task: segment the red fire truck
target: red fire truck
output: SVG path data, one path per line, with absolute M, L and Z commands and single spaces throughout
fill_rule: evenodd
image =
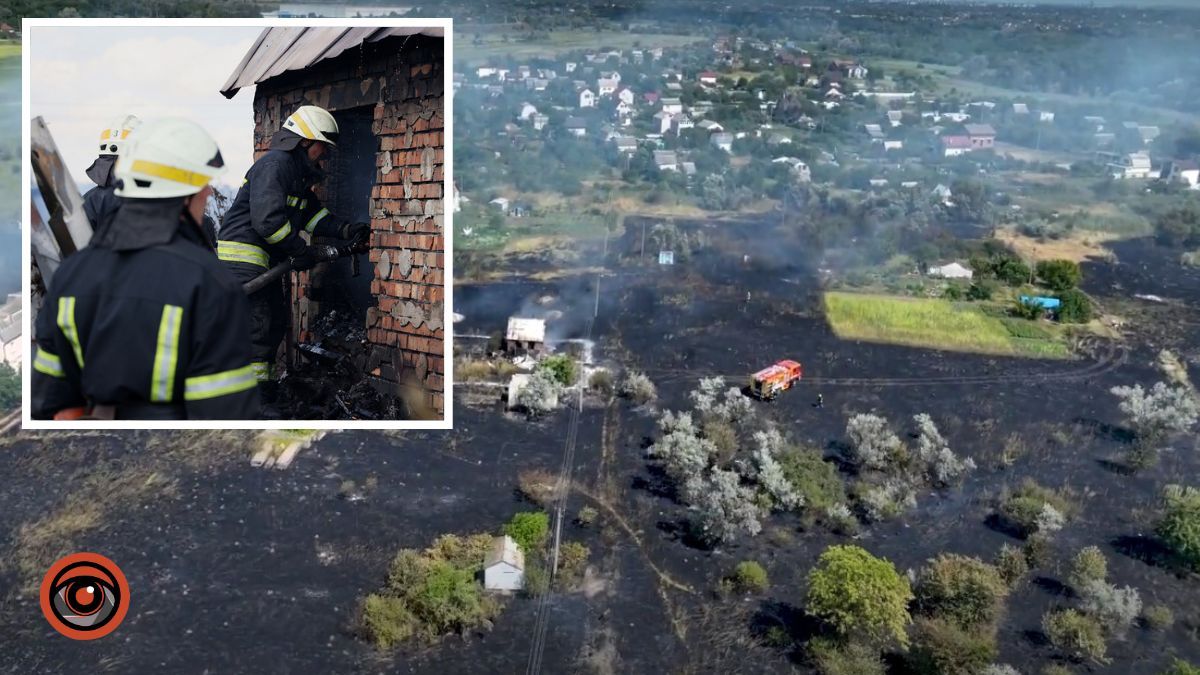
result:
M 782 360 L 753 374 L 750 381 L 750 392 L 757 398 L 765 400 L 774 399 L 779 393 L 792 387 L 802 378 L 802 367 L 800 363 L 792 360 Z

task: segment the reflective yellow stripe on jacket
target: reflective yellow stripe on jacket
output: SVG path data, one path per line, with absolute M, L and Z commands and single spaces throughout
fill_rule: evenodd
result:
M 72 296 L 59 297 L 57 324 L 72 348 L 78 365 L 82 370 L 84 363 L 82 349 L 75 319 L 76 298 Z
M 322 208 L 309 220 L 305 227 L 305 231 L 312 234 L 318 223 L 330 213 L 326 208 Z
M 65 374 L 59 356 L 44 350 L 39 347 L 37 349 L 34 360 L 34 369 L 39 372 L 57 378 L 64 378 Z
M 194 401 L 208 399 L 241 392 L 257 386 L 257 382 L 252 366 L 248 365 L 243 367 L 208 375 L 186 378 L 184 398 L 188 401 Z
M 218 259 L 225 261 L 246 263 L 269 269 L 269 256 L 265 250 L 258 246 L 245 243 L 219 240 L 217 248 Z
M 269 236 L 265 238 L 268 243 L 275 244 L 281 241 L 291 233 L 292 229 L 289 222 L 285 222 L 279 229 Z
M 183 317 L 183 307 L 171 305 L 165 305 L 161 316 L 150 389 L 150 400 L 154 402 L 170 402 L 173 397 L 180 331 Z

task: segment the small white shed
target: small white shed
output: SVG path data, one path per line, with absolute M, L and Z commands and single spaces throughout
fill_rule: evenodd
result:
M 522 589 L 524 585 L 525 562 L 523 553 L 517 543 L 508 535 L 495 537 L 492 547 L 485 559 L 483 571 L 485 589 L 492 590 L 514 591 Z
M 952 279 L 970 279 L 974 276 L 972 270 L 956 262 L 936 267 L 930 267 L 927 273 L 931 276 Z

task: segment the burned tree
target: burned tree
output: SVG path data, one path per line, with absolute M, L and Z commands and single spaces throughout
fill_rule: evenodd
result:
M 1158 382 L 1148 392 L 1140 385 L 1114 387 L 1109 391 L 1120 399 L 1120 410 L 1124 413 L 1135 436 L 1134 444 L 1129 457 L 1131 465 L 1136 468 L 1148 466 L 1155 462 L 1159 450 L 1169 434 L 1187 431 L 1195 424 L 1200 415 L 1200 405 L 1190 390 L 1183 385 L 1169 385 L 1165 382 Z

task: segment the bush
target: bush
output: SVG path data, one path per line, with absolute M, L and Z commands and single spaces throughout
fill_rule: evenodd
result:
M 905 628 L 911 620 L 907 605 L 913 597 L 908 581 L 898 573 L 891 562 L 875 557 L 858 546 L 831 546 L 822 553 L 817 565 L 808 575 L 807 612 L 831 624 L 842 637 L 859 637 L 875 642 L 893 639 L 906 647 L 908 640 Z
M 1060 292 L 1077 287 L 1082 279 L 1082 273 L 1079 264 L 1072 260 L 1059 260 L 1038 261 L 1035 268 L 1037 277 L 1042 283 L 1053 291 Z
M 926 616 L 951 622 L 966 630 L 993 625 L 998 619 L 1009 589 L 996 568 L 975 558 L 954 554 L 943 554 L 930 561 L 920 574 L 915 590 L 918 611 Z
M 541 550 L 549 536 L 549 516 L 544 511 L 516 513 L 503 529 L 504 533 L 513 538 L 527 556 Z
M 984 301 L 991 300 L 995 291 L 995 284 L 987 281 L 980 281 L 971 284 L 967 291 L 966 295 L 967 299 L 975 301 Z
M 1164 491 L 1165 513 L 1156 528 L 1157 534 L 1169 548 L 1177 554 L 1182 561 L 1196 571 L 1200 571 L 1200 490 L 1193 488 L 1170 484 Z
M 903 446 L 900 439 L 889 427 L 887 420 L 874 414 L 856 414 L 850 418 L 847 424 L 846 433 L 850 440 L 850 461 L 865 468 L 883 471 L 890 467 L 902 451 Z
M 913 417 L 918 430 L 918 437 L 916 443 L 916 456 L 924 465 L 930 480 L 936 486 L 943 487 L 959 481 L 965 473 L 974 470 L 975 464 L 971 458 L 961 459 L 954 454 L 929 415 L 921 412 Z
M 371 641 L 380 649 L 387 649 L 411 638 L 414 633 L 416 620 L 405 602 L 402 598 L 373 594 L 369 594 L 363 602 L 361 609 L 361 628 L 365 637 Z
M 1092 320 L 1094 314 L 1091 302 L 1085 294 L 1076 289 L 1071 289 L 1061 293 L 1059 297 L 1061 303 L 1058 313 L 1058 320 L 1063 323 L 1086 323 Z
M 912 646 L 910 657 L 914 671 L 926 675 L 956 675 L 979 672 L 996 658 L 998 652 L 994 631 L 975 632 L 966 630 L 952 622 L 935 619 L 922 618 L 917 620 L 913 631 Z
M 650 379 L 644 374 L 640 372 L 634 371 L 627 374 L 625 380 L 621 383 L 620 394 L 632 400 L 638 404 L 643 404 L 654 401 L 657 397 L 656 388 Z
M 1137 436 L 1138 443 L 1153 452 L 1167 433 L 1186 431 L 1192 427 L 1200 416 L 1200 405 L 1186 386 L 1158 382 L 1148 392 L 1140 385 L 1114 387 L 1109 391 L 1120 399 L 1119 407 Z
M 733 579 L 737 588 L 744 592 L 763 592 L 769 587 L 769 579 L 766 571 L 758 562 L 752 561 L 739 562 L 734 571 Z
M 1130 587 L 1118 588 L 1102 580 L 1091 580 L 1079 589 L 1083 611 L 1096 618 L 1110 635 L 1119 635 L 1135 622 L 1142 610 L 1142 602 L 1138 591 Z
M 552 411 L 556 406 L 561 387 L 554 374 L 546 370 L 539 369 L 533 373 L 524 387 L 519 391 L 517 403 L 532 413 L 542 413 Z
M 1170 608 L 1163 605 L 1153 605 L 1144 610 L 1142 618 L 1146 627 L 1151 630 L 1165 630 L 1171 627 L 1174 623 L 1174 615 Z
M 1176 658 L 1168 668 L 1162 675 L 1200 675 L 1200 668 L 1180 659 Z
M 606 397 L 612 394 L 614 390 L 614 382 L 612 374 L 608 371 L 604 370 L 597 370 L 591 374 L 589 382 L 590 388 L 600 394 Z
M 549 372 L 561 386 L 569 386 L 575 383 L 578 376 L 576 364 L 570 356 L 565 354 L 559 354 L 546 357 L 537 365 L 537 370 Z
M 577 515 L 577 520 L 580 525 L 585 526 L 590 526 L 596 521 L 599 516 L 599 512 L 596 508 L 589 506 L 584 506 L 579 511 Z
M 859 642 L 840 644 L 827 639 L 815 638 L 808 643 L 808 657 L 815 670 L 822 675 L 885 675 L 886 669 L 878 650 Z
M 527 561 L 525 570 L 523 591 L 526 596 L 531 597 L 536 597 L 548 591 L 550 584 L 550 576 L 548 571 L 539 563 L 534 563 Z
M 871 485 L 862 483 L 856 487 L 859 503 L 867 520 L 877 522 L 897 518 L 916 506 L 916 496 L 912 485 L 901 479 L 889 479 L 880 485 Z
M 1019 549 L 1008 544 L 1004 544 L 998 554 L 995 565 L 1001 577 L 1010 588 L 1015 587 L 1029 571 L 1029 563 L 1024 552 Z
M 1067 517 L 1073 510 L 1069 501 L 1064 497 L 1053 490 L 1041 486 L 1031 480 L 1026 480 L 1018 489 L 1004 498 L 1000 506 L 1000 513 L 1025 536 L 1040 532 L 1047 534 L 1060 528 Z
M 582 577 L 590 553 L 589 548 L 578 542 L 567 542 L 560 547 L 558 573 L 555 579 L 565 586 L 569 585 Z
M 789 448 L 779 455 L 778 461 L 785 479 L 802 498 L 807 507 L 815 512 L 825 512 L 830 508 L 845 501 L 844 483 L 835 465 L 824 460 L 820 451 L 797 448 Z
M 17 372 L 10 366 L 6 363 L 0 363 L 0 410 L 7 411 L 15 408 L 20 405 L 21 397 L 21 379 Z
M 1098 547 L 1092 546 L 1081 549 L 1074 559 L 1068 581 L 1077 591 L 1092 582 L 1103 582 L 1107 577 L 1107 561 L 1103 554 Z
M 1048 612 L 1043 618 L 1043 630 L 1050 641 L 1057 649 L 1074 659 L 1088 659 L 1102 664 L 1107 662 L 1105 655 L 1107 646 L 1103 628 L 1097 619 L 1072 609 Z

